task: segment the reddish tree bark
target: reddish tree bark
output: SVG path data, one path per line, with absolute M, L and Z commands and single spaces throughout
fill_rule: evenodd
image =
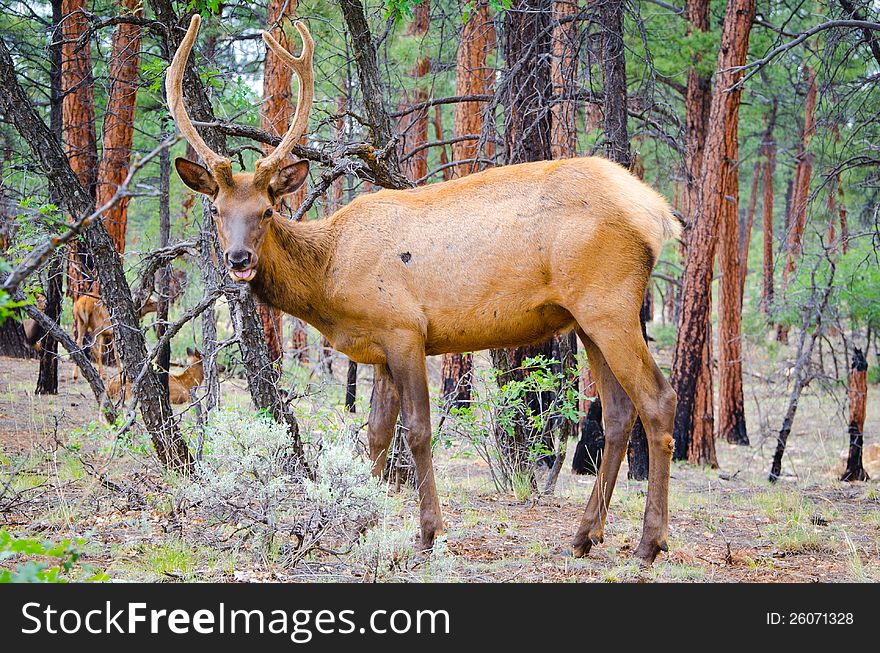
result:
M 290 68 L 271 50 L 267 49 L 264 66 L 263 89 L 263 102 L 261 106 L 261 126 L 266 131 L 281 137 L 286 133 L 293 114 L 293 93 L 291 83 L 292 78 Z M 274 37 L 288 50 L 292 44 L 288 35 L 296 14 L 297 2 L 289 0 L 270 0 L 267 9 L 267 24 Z M 281 312 L 255 300 L 270 357 L 274 362 L 282 359 L 284 338 Z M 291 347 L 293 355 L 301 362 L 307 362 L 308 342 L 304 326 L 297 321 L 293 329 Z M 305 198 L 305 186 L 278 203 L 277 209 L 281 210 L 286 206 L 298 206 Z M 275 148 L 266 145 L 265 150 L 267 154 Z
M 726 182 L 720 204 L 719 247 L 718 263 L 721 274 L 719 285 L 718 320 L 719 409 L 718 414 L 718 435 L 731 443 L 745 445 L 749 443 L 746 427 L 742 378 L 742 358 L 741 325 L 742 296 L 738 199 L 739 195 L 738 150 L 738 128 L 729 129 L 726 145 Z
M 856 347 L 854 351 L 849 387 L 850 419 L 848 432 L 849 436 L 849 452 L 846 468 L 841 477 L 840 481 L 864 481 L 870 478 L 864 469 L 862 456 L 864 425 L 866 417 L 866 403 L 868 387 L 867 382 L 867 375 L 868 363 L 862 351 Z
M 740 234 L 740 250 L 739 254 L 740 264 L 740 277 L 739 281 L 740 297 L 740 310 L 743 304 L 745 283 L 748 272 L 748 258 L 752 231 L 754 224 L 754 219 L 757 207 L 757 197 L 760 184 L 762 168 L 762 163 L 759 159 L 754 166 L 752 177 L 751 191 L 746 213 L 745 225 Z
M 693 227 L 699 219 L 699 208 L 703 186 L 699 183 L 709 118 L 711 98 L 711 76 L 703 74 L 694 66 L 688 70 L 685 98 L 685 119 L 687 150 L 685 178 L 685 187 L 682 197 L 682 204 L 690 228 L 685 232 L 684 259 L 691 248 L 705 248 L 705 244 L 695 240 Z M 692 352 L 699 359 L 694 366 L 694 431 L 677 433 L 674 459 L 704 464 L 715 465 L 714 450 L 714 405 L 711 348 L 710 344 Z M 686 6 L 686 17 L 689 22 L 689 31 L 697 30 L 703 32 L 709 31 L 710 8 L 708 0 L 690 0 Z M 708 323 L 711 319 L 711 298 L 702 317 Z M 681 286 L 676 289 L 679 295 L 678 312 L 681 318 Z M 702 59 L 702 55 L 696 54 L 696 64 Z
M 494 26 L 490 15 L 489 0 L 478 0 L 464 25 L 457 53 L 456 78 L 456 94 L 462 95 L 488 94 L 492 92 L 496 70 L 488 66 L 488 57 L 495 48 L 496 38 Z M 484 104 L 477 102 L 463 102 L 455 104 L 454 115 L 454 130 L 455 136 L 483 134 L 484 129 L 483 110 Z M 452 143 L 452 161 L 471 161 L 480 157 L 480 153 L 485 153 L 487 158 L 494 153 L 494 144 L 476 139 Z M 460 177 L 480 169 L 479 162 L 457 164 L 453 169 L 455 177 Z
M 97 205 L 102 206 L 111 199 L 128 174 L 132 147 L 139 73 L 139 52 L 141 37 L 141 26 L 121 23 L 114 34 L 109 65 L 109 87 L 106 113 L 103 128 L 103 145 L 96 190 Z M 125 253 L 128 199 L 126 196 L 105 213 L 104 222 L 118 252 Z M 138 0 L 119 0 L 124 13 L 138 16 L 142 15 L 142 6 Z
M 495 71 L 488 66 L 488 57 L 495 47 L 496 36 L 490 13 L 488 0 L 478 0 L 464 25 L 457 53 L 456 82 L 456 94 L 461 95 L 487 94 L 492 92 Z M 471 376 L 473 365 L 472 353 L 443 354 L 441 361 L 441 383 L 444 401 L 448 405 L 466 406 L 471 400 Z M 461 177 L 481 168 L 475 159 L 481 158 L 481 152 L 491 155 L 494 149 L 492 142 L 481 143 L 482 138 L 452 143 L 452 161 L 470 161 L 452 167 L 453 177 Z M 454 133 L 455 137 L 483 134 L 483 105 L 478 102 L 463 102 L 455 104 L 454 115 Z
M 94 90 L 90 44 L 88 39 L 78 48 L 78 41 L 88 28 L 88 2 L 84 0 L 62 0 L 62 19 L 60 32 L 55 38 L 62 38 L 62 87 L 64 94 L 62 105 L 64 149 L 73 171 L 87 191 L 94 196 L 98 161 L 95 125 Z M 69 248 L 68 277 L 68 292 L 74 301 L 82 294 L 91 290 L 92 276 L 88 270 L 91 266 L 86 256 L 80 254 L 77 243 L 72 243 Z
M 801 254 L 813 164 L 813 155 L 809 150 L 809 144 L 815 130 L 814 115 L 817 98 L 816 76 L 814 70 L 806 65 L 804 71 L 807 90 L 805 99 L 804 122 L 800 147 L 798 155 L 788 223 L 786 264 L 783 270 L 783 288 L 794 271 Z
M 730 165 L 728 144 L 736 139 L 741 90 L 731 88 L 743 75 L 734 69 L 745 64 L 751 28 L 755 13 L 755 0 L 733 0 L 727 5 L 722 32 L 721 43 L 700 176 L 702 188 L 706 191 L 701 194 L 696 221 L 692 224 L 682 281 L 680 322 L 673 359 L 672 384 L 678 396 L 675 424 L 675 438 L 679 456 L 686 455 L 696 416 L 695 398 L 699 371 L 705 364 L 705 344 L 711 333 L 710 314 L 710 286 L 719 225 L 722 219 L 722 200 Z
M 423 149 L 407 158 L 402 158 L 414 149 L 428 142 L 429 123 L 428 108 L 425 107 L 402 115 L 398 122 L 398 132 L 400 136 L 401 166 L 402 172 L 412 181 L 423 183 L 427 175 L 428 149 Z M 415 79 L 416 88 L 405 93 L 405 97 L 400 106 L 400 110 L 404 111 L 427 100 L 428 94 L 419 81 L 430 72 L 430 61 L 428 57 L 419 57 L 409 75 Z M 430 24 L 430 0 L 422 0 L 413 9 L 413 19 L 407 27 L 406 33 L 410 38 L 421 39 L 426 35 Z

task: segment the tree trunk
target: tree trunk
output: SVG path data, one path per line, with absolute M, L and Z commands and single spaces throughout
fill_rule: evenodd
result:
M 687 151 L 683 205 L 688 225 L 682 254 L 685 259 L 690 248 L 704 246 L 694 241 L 694 226 L 699 218 L 699 207 L 703 189 L 700 178 L 710 110 L 712 85 L 711 76 L 700 72 L 697 66 L 688 69 L 685 103 L 686 114 L 685 118 Z M 690 355 L 699 357 L 694 361 L 695 413 L 693 420 L 696 431 L 676 432 L 675 450 L 673 456 L 675 460 L 702 460 L 703 456 L 698 452 L 713 452 L 712 459 L 714 463 L 714 408 L 711 344 L 698 350 L 692 350 Z M 686 5 L 686 17 L 689 23 L 688 29 L 703 32 L 709 31 L 710 9 L 709 0 L 690 0 Z M 674 294 L 678 298 L 673 300 L 673 319 L 680 322 L 682 313 L 681 286 L 677 286 Z M 710 311 L 705 313 L 702 319 L 711 320 Z M 702 55 L 698 55 L 696 63 L 702 61 Z M 692 438 L 698 441 L 691 445 Z
M 769 314 L 773 300 L 774 292 L 773 245 L 774 241 L 773 219 L 774 203 L 774 176 L 776 160 L 776 141 L 773 133 L 777 114 L 778 104 L 774 99 L 763 141 L 763 150 L 765 158 L 763 170 L 763 272 L 762 295 L 761 305 L 763 313 Z
M 296 418 L 284 403 L 278 387 L 260 322 L 251 295 L 229 286 L 227 293 L 251 396 L 257 410 L 266 410 L 277 422 L 287 425 L 296 443 L 294 453 L 301 460 L 302 451 Z M 203 225 L 201 233 L 201 259 L 206 292 L 210 292 L 226 283 L 225 274 L 218 269 L 219 251 L 216 227 L 207 208 L 207 201 L 203 201 Z M 184 99 L 187 103 L 189 115 L 195 120 L 213 123 L 214 117 L 209 100 L 191 62 L 183 78 Z M 216 324 L 210 317 L 203 324 L 203 342 L 206 378 L 209 408 L 216 406 L 217 394 L 216 357 L 217 353 Z M 180 22 L 169 0 L 150 0 L 156 19 L 166 27 L 162 44 L 165 58 L 176 51 L 182 38 L 182 31 L 175 28 Z M 214 151 L 222 154 L 226 151 L 225 138 L 215 130 L 206 130 L 203 134 L 207 145 Z
M 504 56 L 509 76 L 504 100 L 505 108 L 505 151 L 507 164 L 552 159 L 551 136 L 552 115 L 549 102 L 552 91 L 550 76 L 550 24 L 552 0 L 514 0 L 504 17 Z M 508 443 L 503 452 L 513 473 L 520 474 L 536 487 L 534 475 L 535 449 L 541 436 L 528 421 L 517 420 L 510 437 L 507 433 L 499 434 L 499 441 Z M 527 347 L 491 351 L 492 363 L 498 371 L 497 382 L 501 385 L 526 378 L 528 371 L 523 369 L 523 360 L 540 355 L 553 358 L 553 344 L 552 340 L 540 344 Z M 524 399 L 530 410 L 535 413 L 548 404 L 545 398 L 530 395 Z
M 553 30 L 552 43 L 552 62 L 551 73 L 553 97 L 567 99 L 555 99 L 552 108 L 553 119 L 551 138 L 551 147 L 554 159 L 572 158 L 578 155 L 577 144 L 577 133 L 578 103 L 575 99 L 578 88 L 578 51 L 580 31 L 578 22 L 571 19 L 579 13 L 578 0 L 554 0 L 553 5 L 554 20 L 558 22 Z M 566 18 L 569 22 L 561 22 Z
M 845 471 L 841 477 L 840 481 L 867 481 L 869 477 L 863 466 L 862 454 L 863 450 L 863 436 L 866 413 L 866 403 L 868 386 L 867 381 L 868 362 L 861 349 L 855 348 L 854 351 L 849 383 L 850 420 L 848 429 L 849 441 L 849 452 Z
M 790 205 L 790 213 L 787 219 L 786 263 L 783 272 L 782 286 L 784 290 L 790 277 L 795 271 L 801 255 L 806 218 L 814 156 L 809 150 L 809 144 L 815 130 L 814 115 L 817 97 L 816 74 L 810 66 L 804 66 L 804 72 L 807 89 L 805 100 L 804 121 L 797 161 Z
M 747 56 L 749 37 L 755 12 L 755 0 L 732 0 L 727 6 L 722 33 L 715 85 L 712 96 L 708 126 L 701 168 L 700 181 L 702 188 L 710 192 L 703 192 L 697 205 L 696 219 L 691 225 L 682 284 L 680 321 L 673 361 L 672 384 L 678 396 L 675 424 L 676 453 L 679 460 L 687 455 L 689 441 L 697 415 L 695 400 L 700 369 L 705 367 L 705 344 L 711 333 L 711 325 L 707 319 L 711 315 L 710 292 L 713 262 L 719 225 L 722 218 L 723 191 L 729 168 L 727 143 L 736 140 L 741 89 L 729 90 L 742 76 L 742 72 L 730 69 L 744 64 Z
M 759 188 L 762 170 L 762 164 L 759 159 L 754 165 L 749 203 L 747 208 L 745 222 L 740 232 L 739 257 L 740 264 L 739 291 L 740 312 L 742 309 L 746 279 L 748 272 L 748 259 L 752 233 L 754 224 L 754 219 L 757 207 L 757 196 Z
M 403 156 L 428 142 L 429 119 L 427 106 L 414 111 L 409 111 L 398 119 L 397 129 L 400 139 L 398 146 Z M 399 107 L 401 111 L 406 111 L 415 105 L 423 104 L 429 97 L 421 81 L 430 71 L 430 59 L 421 55 L 409 73 L 414 89 L 405 92 Z M 417 41 L 421 46 L 430 24 L 430 0 L 421 0 L 413 9 L 412 20 L 406 28 L 406 38 Z M 402 172 L 413 182 L 420 184 L 425 183 L 428 170 L 427 165 L 428 149 L 422 149 L 416 153 L 401 159 Z
M 711 335 L 705 339 L 702 360 L 708 362 L 698 375 L 695 391 L 694 406 L 694 422 L 692 432 L 688 441 L 688 448 L 686 454 L 686 460 L 691 464 L 718 468 L 715 442 L 714 419 L 713 355 Z M 708 301 L 711 307 L 711 293 Z M 708 321 L 711 316 L 705 316 Z
M 357 374 L 358 370 L 358 365 L 356 362 L 349 360 L 348 365 L 346 384 L 345 403 L 345 410 L 350 413 L 355 413 L 356 411 Z
M 491 94 L 494 84 L 494 69 L 489 67 L 488 58 L 495 47 L 496 35 L 490 13 L 489 0 L 477 0 L 464 24 L 457 52 L 456 79 L 456 94 L 461 95 Z M 484 125 L 483 104 L 476 102 L 461 102 L 454 106 L 454 136 L 459 137 L 473 135 L 481 135 L 479 139 L 460 141 L 452 144 L 452 161 L 467 161 L 452 168 L 453 177 L 462 177 L 481 168 L 476 159 L 487 158 L 494 153 L 494 143 L 483 141 L 490 123 Z M 472 394 L 471 379 L 474 357 L 469 353 L 443 354 L 441 362 L 441 384 L 444 406 L 466 407 L 470 402 Z
M 290 68 L 271 50 L 267 48 L 263 72 L 263 101 L 261 105 L 261 126 L 264 131 L 277 136 L 282 136 L 287 132 L 293 113 L 293 97 Z M 276 364 L 281 361 L 284 341 L 281 312 L 255 299 L 255 303 L 261 322 L 270 358 Z M 289 0 L 270 0 L 267 9 L 267 28 L 288 51 L 291 46 L 289 36 L 298 2 Z M 304 325 L 297 320 L 291 338 L 291 348 L 296 359 L 307 363 L 308 340 Z M 290 196 L 280 200 L 276 208 L 280 210 L 287 206 L 298 206 L 304 199 L 305 185 Z M 264 145 L 265 155 L 275 148 Z
M 98 172 L 96 192 L 96 204 L 101 207 L 111 199 L 128 174 L 132 147 L 139 73 L 139 55 L 141 36 L 141 26 L 120 23 L 113 37 L 109 66 L 109 86 L 106 112 L 103 127 L 103 146 Z M 123 253 L 125 249 L 128 198 L 124 197 L 103 215 L 105 224 L 118 252 Z M 119 0 L 124 13 L 140 17 L 143 7 L 138 0 Z
M 718 261 L 721 274 L 719 282 L 718 323 L 719 395 L 718 434 L 732 444 L 749 445 L 746 426 L 742 376 L 742 352 L 741 329 L 742 298 L 739 221 L 738 199 L 739 195 L 738 150 L 738 129 L 735 123 L 728 131 L 725 148 L 725 183 L 720 201 Z
M 95 127 L 94 86 L 90 46 L 90 41 L 86 40 L 80 49 L 77 41 L 89 27 L 87 0 L 62 0 L 61 8 L 62 16 L 60 35 L 62 39 L 62 55 L 61 78 L 64 91 L 63 104 L 63 134 L 65 150 L 70 166 L 88 193 L 94 198 L 98 160 Z M 93 266 L 87 255 L 81 253 L 76 241 L 69 246 L 68 293 L 74 302 L 81 294 L 90 291 L 94 277 Z
M 58 343 L 55 337 L 46 332 L 40 342 L 40 349 L 39 353 L 40 361 L 39 370 L 35 394 L 39 395 L 52 394 L 58 394 Z M 63 271 L 62 264 L 63 252 L 56 252 L 47 267 L 46 315 L 54 324 L 58 325 L 62 309 L 63 291 Z
M 50 61 L 50 130 L 59 142 L 63 142 L 62 75 L 62 46 L 61 42 L 62 0 L 52 0 L 52 28 L 49 47 Z M 58 340 L 46 331 L 40 343 L 40 361 L 35 394 L 58 394 Z M 55 324 L 59 323 L 62 309 L 63 293 L 63 262 L 67 249 L 55 253 L 47 268 L 46 314 Z M 51 203 L 57 206 L 61 206 L 61 199 L 52 187 L 49 198 Z

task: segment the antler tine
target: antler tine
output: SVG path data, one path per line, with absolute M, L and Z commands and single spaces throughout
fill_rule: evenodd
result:
M 183 101 L 182 82 L 188 58 L 200 28 L 201 17 L 196 13 L 192 18 L 186 34 L 174 56 L 171 64 L 167 70 L 165 83 L 167 102 L 172 116 L 179 130 L 212 172 L 222 170 L 224 174 L 216 175 L 221 181 L 227 178 L 225 171 L 231 172 L 231 163 L 230 159 L 217 154 L 207 145 L 190 120 Z
M 294 146 L 307 130 L 309 115 L 313 103 L 314 89 L 313 60 L 314 42 L 306 26 L 298 20 L 295 24 L 303 42 L 303 50 L 298 58 L 289 53 L 269 32 L 263 32 L 263 38 L 269 48 L 291 68 L 295 71 L 298 79 L 299 91 L 296 110 L 288 130 L 281 142 L 274 151 L 256 162 L 256 173 L 272 173 L 290 153 Z

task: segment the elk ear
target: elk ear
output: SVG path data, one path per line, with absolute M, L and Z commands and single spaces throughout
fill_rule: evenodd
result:
M 305 160 L 301 160 L 284 166 L 278 169 L 272 176 L 269 183 L 269 193 L 274 201 L 298 189 L 305 182 L 308 175 L 309 167 L 309 163 Z
M 195 191 L 206 195 L 210 197 L 216 197 L 219 187 L 212 174 L 204 166 L 179 157 L 175 159 L 175 167 L 181 179 L 187 187 Z

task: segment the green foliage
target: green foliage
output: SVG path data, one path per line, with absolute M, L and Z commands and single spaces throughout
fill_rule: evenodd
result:
M 73 541 L 66 539 L 56 543 L 29 538 L 17 538 L 4 529 L 0 529 L 0 562 L 26 557 L 45 558 L 55 559 L 54 564 L 40 560 L 28 560 L 12 569 L 0 569 L 0 583 L 65 583 L 72 580 L 77 581 L 94 582 L 107 580 L 107 575 L 88 565 L 77 565 L 86 540 L 80 539 Z

